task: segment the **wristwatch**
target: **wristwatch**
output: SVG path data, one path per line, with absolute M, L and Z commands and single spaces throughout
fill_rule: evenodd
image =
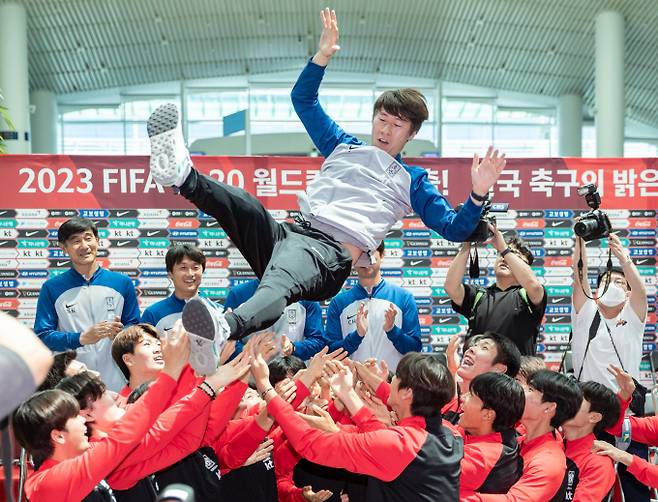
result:
M 501 258 L 505 258 L 505 256 L 511 252 L 512 252 L 512 249 L 509 247 L 507 247 L 507 248 L 500 252 L 500 254 Z
M 471 191 L 471 194 L 470 194 L 473 199 L 478 201 L 480 202 L 484 202 L 488 200 L 489 198 L 489 192 L 488 192 L 483 196 L 477 194 L 473 191 Z

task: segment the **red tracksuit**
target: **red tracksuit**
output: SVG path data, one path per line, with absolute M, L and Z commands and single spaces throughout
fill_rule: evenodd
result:
M 566 493 L 563 501 L 590 502 L 599 502 L 605 498 L 615 482 L 616 476 L 612 459 L 592 452 L 593 441 L 596 439 L 593 433 L 582 438 L 566 442 L 567 469 L 565 474 L 566 480 Z
M 268 405 L 268 410 L 280 425 L 294 449 L 311 462 L 370 476 L 367 494 L 368 501 L 398 501 L 431 500 L 458 501 L 460 461 L 463 451 L 461 438 L 455 438 L 451 430 L 443 426 L 439 416 L 429 420 L 416 415 L 402 420 L 395 426 L 363 433 L 328 433 L 314 429 L 301 419 L 287 403 L 277 396 Z
M 460 497 L 463 498 L 476 492 L 494 494 L 505 494 L 518 481 L 522 474 L 523 466 L 523 461 L 519 453 L 519 447 L 516 432 L 512 430 L 479 436 L 469 435 L 459 428 L 464 438 L 464 456 L 461 462 Z
M 506 494 L 489 494 L 477 493 L 461 499 L 467 501 L 484 501 L 543 502 L 563 500 L 564 495 L 563 482 L 565 477 L 566 465 L 566 458 L 564 452 L 562 438 L 554 432 L 549 432 L 530 441 L 520 438 L 521 446 L 521 454 L 524 464 L 522 476 L 518 482 L 514 484 Z
M 86 496 L 111 472 L 117 467 L 142 439 L 152 425 L 165 408 L 176 387 L 176 382 L 166 374 L 161 373 L 145 397 L 128 410 L 122 419 L 111 430 L 107 437 L 95 443 L 94 447 L 79 456 L 60 462 L 49 459 L 42 464 L 39 469 L 28 478 L 25 488 L 28 499 L 32 502 L 46 501 L 50 502 L 59 501 L 73 502 L 82 500 Z

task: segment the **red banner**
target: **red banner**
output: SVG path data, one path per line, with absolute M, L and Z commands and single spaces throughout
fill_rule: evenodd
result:
M 148 156 L 112 157 L 108 156 L 20 155 L 0 156 L 0 165 L 5 185 L 2 207 L 27 208 L 189 208 L 190 204 L 156 184 L 149 175 Z M 598 184 L 604 209 L 658 209 L 658 159 L 510 159 L 495 188 L 495 201 L 508 202 L 513 209 L 535 209 L 558 208 L 587 209 L 584 200 L 575 192 L 578 186 L 590 183 Z M 297 209 L 296 193 L 305 189 L 307 183 L 317 174 L 322 162 L 321 158 L 295 157 L 199 157 L 193 158 L 197 169 L 231 185 L 238 186 L 257 196 L 268 209 Z M 407 159 L 408 163 L 426 168 L 432 181 L 453 204 L 463 201 L 471 189 L 469 159 L 419 159 Z

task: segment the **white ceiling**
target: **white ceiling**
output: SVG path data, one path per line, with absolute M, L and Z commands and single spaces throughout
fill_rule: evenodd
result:
M 435 79 L 553 97 L 568 93 L 581 93 L 587 106 L 594 107 L 594 17 L 600 10 L 611 9 L 620 11 L 626 19 L 626 91 L 627 117 L 658 127 L 658 0 L 333 0 L 332 5 L 338 12 L 342 49 L 330 66 L 341 72 L 367 72 Z M 49 89 L 59 94 L 183 79 L 196 79 L 287 71 L 302 68 L 306 57 L 315 51 L 320 29 L 319 10 L 327 3 L 311 0 L 21 0 L 28 10 L 30 81 L 31 89 Z

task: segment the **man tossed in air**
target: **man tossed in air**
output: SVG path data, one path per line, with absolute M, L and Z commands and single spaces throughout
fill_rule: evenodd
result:
M 428 113 L 424 97 L 417 90 L 405 89 L 384 92 L 375 102 L 372 126 L 372 145 L 368 146 L 339 127 L 323 110 L 318 99 L 318 90 L 327 64 L 338 49 L 338 30 L 335 12 L 327 9 L 321 13 L 323 28 L 318 51 L 301 73 L 291 93 L 294 108 L 325 160 L 319 173 L 299 197 L 301 224 L 277 223 L 257 199 L 243 190 L 219 182 L 195 170 L 184 143 L 178 109 L 172 104 L 160 106 L 149 118 L 147 128 L 151 143 L 150 167 L 154 179 L 164 186 L 173 186 L 198 208 L 216 218 L 261 281 L 254 295 L 239 307 L 220 316 L 207 310 L 202 301 L 190 300 L 183 311 L 183 323 L 191 338 L 193 350 L 217 350 L 228 338 L 237 339 L 272 325 L 288 305 L 301 300 L 319 301 L 330 298 L 339 292 L 352 267 L 370 266 L 372 255 L 394 223 L 414 211 L 427 226 L 451 241 L 465 241 L 473 231 L 480 217 L 483 202 L 505 166 L 505 159 L 490 147 L 482 161 L 475 154 L 471 168 L 472 190 L 460 212 L 456 213 L 445 198 L 429 180 L 426 170 L 403 164 L 400 154 L 407 142 L 414 138 Z M 200 373 L 212 373 L 216 368 L 197 368 Z

